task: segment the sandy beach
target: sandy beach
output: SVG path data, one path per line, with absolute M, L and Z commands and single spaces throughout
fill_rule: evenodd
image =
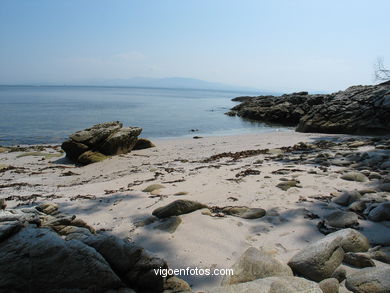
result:
M 291 132 L 270 133 L 194 139 L 154 140 L 155 147 L 112 157 L 104 161 L 81 167 L 77 167 L 66 159 L 59 146 L 28 147 L 0 153 L 0 198 L 6 198 L 8 208 L 21 207 L 44 202 L 53 202 L 59 205 L 61 211 L 77 215 L 95 228 L 128 239 L 164 259 L 171 268 L 197 267 L 202 268 L 229 268 L 249 246 L 265 249 L 285 263 L 301 248 L 323 236 L 317 228 L 318 219 L 336 209 L 336 204 L 327 204 L 327 200 L 341 191 L 375 189 L 375 179 L 365 182 L 348 181 L 340 178 L 348 167 L 331 165 L 324 169 L 318 164 L 307 164 L 298 151 L 279 149 L 303 142 L 314 143 L 324 139 L 344 142 L 341 152 L 360 152 L 369 151 L 375 147 L 362 143 L 355 143 L 366 138 L 343 135 L 310 134 Z M 178 199 L 194 200 L 212 207 L 241 206 L 266 209 L 266 216 L 259 219 L 244 219 L 228 215 L 213 214 L 207 208 L 180 216 L 181 222 L 174 232 L 157 229 L 159 222 L 151 215 L 154 210 Z M 388 222 L 373 222 L 359 219 L 360 229 L 372 243 L 385 245 L 390 243 Z M 180 276 L 197 291 L 220 285 L 221 277 L 202 277 Z M 284 190 L 276 186 L 287 179 L 297 182 L 297 186 Z M 265 154 L 245 155 L 239 151 L 269 149 Z M 151 192 L 142 191 L 152 184 L 161 184 L 159 188 Z M 320 149 L 321 154 L 336 155 L 334 150 Z M 318 156 L 318 151 L 314 150 L 304 156 Z M 389 201 L 389 193 L 382 192 L 383 197 Z M 235 157 L 228 152 L 241 154 Z

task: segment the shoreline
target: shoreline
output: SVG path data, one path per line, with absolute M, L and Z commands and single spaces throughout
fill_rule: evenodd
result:
M 270 251 L 278 260 L 286 262 L 300 249 L 310 243 L 323 237 L 317 227 L 318 219 L 306 218 L 313 213 L 321 218 L 338 207 L 323 200 L 343 190 L 359 190 L 376 187 L 376 180 L 365 182 L 347 181 L 339 178 L 350 166 L 329 166 L 322 170 L 321 164 L 308 163 L 311 157 L 326 153 L 337 157 L 338 152 L 352 153 L 370 151 L 373 145 L 364 143 L 356 148 L 347 146 L 353 142 L 371 141 L 372 136 L 341 135 L 291 132 L 211 136 L 201 138 L 153 139 L 155 147 L 112 157 L 104 161 L 82 167 L 75 166 L 61 156 L 46 159 L 42 156 L 21 156 L 23 152 L 0 153 L 0 164 L 13 166 L 9 170 L 0 173 L 0 198 L 14 198 L 6 201 L 10 208 L 27 206 L 44 202 L 55 202 L 64 212 L 76 215 L 98 230 L 127 239 L 166 260 L 171 268 L 197 267 L 204 268 L 229 268 L 248 247 L 252 246 Z M 172 233 L 157 228 L 159 222 L 151 218 L 152 211 L 178 199 L 191 200 L 215 207 L 240 206 L 266 209 L 267 215 L 259 219 L 244 219 L 227 215 L 219 217 L 212 216 L 204 209 L 179 216 L 181 221 Z M 390 243 L 389 228 L 385 224 L 359 220 L 363 232 L 375 243 Z M 299 149 L 282 150 L 299 143 L 310 144 L 323 140 L 344 141 L 338 148 L 313 149 L 313 154 L 303 152 L 303 159 L 299 159 Z M 187 277 L 183 277 L 196 290 L 208 289 L 219 285 L 222 277 Z M 223 157 L 206 162 L 207 158 L 216 155 L 269 148 L 269 153 L 245 156 L 237 158 Z M 286 180 L 294 180 L 299 183 L 285 191 L 276 186 Z M 161 188 L 148 193 L 142 190 L 153 184 L 160 184 Z M 58 147 L 45 149 L 43 153 L 57 153 Z

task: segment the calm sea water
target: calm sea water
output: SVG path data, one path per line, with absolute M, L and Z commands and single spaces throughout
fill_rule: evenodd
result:
M 174 89 L 138 88 L 112 87 L 33 86 L 0 86 L 0 145 L 59 143 L 65 139 L 70 133 L 101 122 L 119 120 L 126 126 L 138 126 L 144 128 L 141 136 L 151 138 L 167 138 L 200 135 L 225 135 L 245 133 L 275 131 L 275 129 L 260 123 L 245 121 L 236 117 L 229 117 L 223 114 L 236 104 L 229 99 L 242 95 L 259 95 L 259 93 L 201 90 Z M 195 135 L 190 129 L 200 129 Z

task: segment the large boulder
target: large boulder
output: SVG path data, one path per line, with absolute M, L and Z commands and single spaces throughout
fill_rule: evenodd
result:
M 229 275 L 224 278 L 221 285 L 228 285 L 252 281 L 256 279 L 274 276 L 292 276 L 293 274 L 291 268 L 287 265 L 280 262 L 273 257 L 269 254 L 264 251 L 257 249 L 253 247 L 249 247 L 231 268 L 233 269 L 234 275 L 229 276 Z
M 136 127 L 128 127 L 122 128 L 122 123 L 115 121 L 98 124 L 86 129 L 74 133 L 70 135 L 68 140 L 64 141 L 61 146 L 70 160 L 85 165 L 101 161 L 105 159 L 109 156 L 122 154 L 130 152 L 136 145 L 139 140 L 137 136 L 141 134 L 142 128 Z
M 385 293 L 390 292 L 390 267 L 389 266 L 385 267 L 364 268 L 348 276 L 345 284 L 348 289 L 354 292 L 361 293 Z
M 119 288 L 123 287 L 123 283 L 111 268 L 105 259 L 94 249 L 76 240 L 65 241 L 54 232 L 47 229 L 24 228 L 20 232 L 0 243 L 0 291 L 5 290 L 9 292 L 44 292 L 88 290 L 98 292 L 105 292 L 103 290 Z
M 319 281 L 331 277 L 335 270 L 343 262 L 345 252 L 356 252 L 367 251 L 369 247 L 369 243 L 366 237 L 356 230 L 350 229 L 345 229 L 332 233 L 321 239 L 309 245 L 304 248 L 291 258 L 288 264 L 296 274 L 301 275 L 315 281 Z
M 116 121 L 114 122 L 108 122 L 97 124 L 91 127 L 74 133 L 69 136 L 70 139 L 74 141 L 91 147 L 95 147 L 101 142 L 107 138 L 118 130 L 122 127 L 122 123 Z
M 107 138 L 104 141 L 99 148 L 100 152 L 106 155 L 114 155 L 123 154 L 131 151 L 136 144 L 138 135 L 141 133 L 142 129 L 138 127 L 128 127 L 120 129 L 112 134 Z

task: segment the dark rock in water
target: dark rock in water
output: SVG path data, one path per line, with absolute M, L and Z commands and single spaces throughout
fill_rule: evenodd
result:
M 196 210 L 204 208 L 207 208 L 207 206 L 198 202 L 187 200 L 177 200 L 165 206 L 155 209 L 151 214 L 159 218 L 165 218 L 173 216 L 177 216 L 183 214 L 190 213 Z
M 346 285 L 346 288 L 354 292 L 365 293 L 381 293 L 390 292 L 390 267 L 376 267 L 374 268 L 365 268 L 358 271 L 348 276 L 347 277 L 345 285 Z
M 155 147 L 155 146 L 149 139 L 143 138 L 138 138 L 135 145 L 134 144 L 133 150 L 139 150 L 149 148 Z
M 236 115 L 245 118 L 266 122 L 297 126 L 296 130 L 302 132 L 342 133 L 357 134 L 374 134 L 390 133 L 390 83 L 383 83 L 378 85 L 368 86 L 353 86 L 345 90 L 330 94 L 322 95 L 309 95 L 304 92 L 280 96 L 239 97 L 234 100 L 243 102 L 230 110 L 229 115 Z
M 109 122 L 98 124 L 70 135 L 68 140 L 62 143 L 61 147 L 65 152 L 68 158 L 74 161 L 85 165 L 103 160 L 108 156 L 122 154 L 130 152 L 136 144 L 138 140 L 137 136 L 141 133 L 142 129 L 137 127 L 132 127 L 122 128 L 122 123 L 117 121 L 115 122 Z

